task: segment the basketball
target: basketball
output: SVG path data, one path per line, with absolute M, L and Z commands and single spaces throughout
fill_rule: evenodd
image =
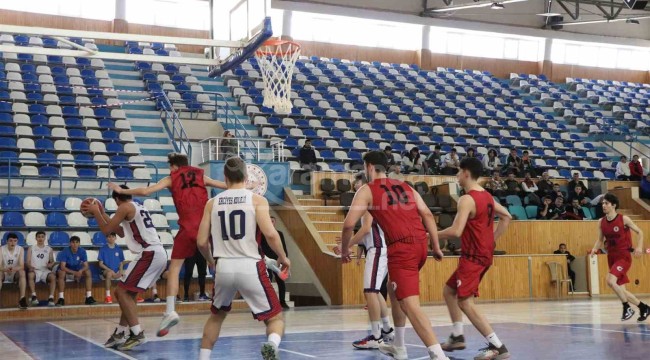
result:
M 82 202 L 80 206 L 80 211 L 84 217 L 89 218 L 93 218 L 93 215 L 89 212 L 87 210 L 88 206 L 89 206 L 96 203 L 99 204 L 99 205 L 101 209 L 101 201 L 95 198 L 87 198 L 82 201 Z

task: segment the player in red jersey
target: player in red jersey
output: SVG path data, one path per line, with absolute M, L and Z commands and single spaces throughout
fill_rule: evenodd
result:
M 599 220 L 599 236 L 590 254 L 595 255 L 602 247 L 604 242 L 607 252 L 608 265 L 610 269 L 607 275 L 607 285 L 616 293 L 623 305 L 622 321 L 629 320 L 635 313 L 629 304 L 630 302 L 639 308 L 640 315 L 637 321 L 644 322 L 650 314 L 650 308 L 625 288 L 625 284 L 629 283 L 627 273 L 631 266 L 632 260 L 631 251 L 636 257 L 643 254 L 643 232 L 629 217 L 618 214 L 619 199 L 613 194 L 609 193 L 603 196 L 602 206 L 605 216 Z M 637 233 L 639 237 L 636 248 L 633 249 L 631 231 Z
M 482 164 L 477 158 L 465 158 L 460 163 L 460 169 L 457 175 L 458 181 L 466 193 L 458 200 L 457 213 L 452 226 L 439 232 L 440 239 L 461 238 L 461 253 L 457 269 L 446 283 L 443 293 L 454 328 L 448 340 L 442 347 L 446 351 L 460 350 L 465 349 L 465 341 L 463 333 L 463 313 L 467 316 L 476 329 L 488 340 L 488 347 L 480 349 L 474 360 L 503 359 L 511 358 L 505 345 L 501 343 L 488 321 L 475 305 L 473 298 L 479 296 L 479 283 L 492 264 L 495 242 L 506 230 L 511 219 L 509 212 L 502 206 L 484 189 L 476 182 L 482 173 Z M 494 216 L 499 218 L 498 226 L 494 229 Z
M 197 233 L 203 215 L 203 211 L 208 200 L 207 186 L 223 189 L 226 189 L 226 183 L 214 180 L 205 175 L 203 169 L 190 166 L 187 155 L 176 153 L 169 153 L 168 158 L 170 174 L 152 186 L 125 190 L 116 184 L 110 183 L 107 187 L 119 194 L 139 196 L 148 196 L 156 192 L 166 189 L 171 191 L 173 199 L 179 218 L 178 223 L 180 228 L 174 239 L 173 247 L 167 280 L 166 310 L 158 331 L 157 336 L 165 336 L 171 328 L 179 322 L 179 317 L 175 310 L 175 302 L 178 291 L 180 270 L 186 258 L 193 257 L 197 249 Z
M 355 225 L 368 210 L 384 232 L 387 245 L 388 267 L 390 282 L 389 291 L 393 304 L 400 304 L 391 308 L 395 327 L 395 338 L 392 344 L 383 343 L 379 345 L 380 352 L 396 359 L 408 359 L 404 340 L 406 317 L 410 321 L 415 331 L 426 346 L 431 359 L 443 360 L 447 359 L 433 331 L 428 317 L 421 309 L 419 299 L 419 271 L 425 263 L 427 258 L 429 238 L 432 246 L 435 260 L 441 261 L 443 255 L 439 246 L 435 221 L 432 214 L 418 193 L 404 182 L 386 178 L 386 172 L 388 160 L 385 154 L 379 151 L 370 151 L 363 157 L 366 174 L 370 182 L 359 189 L 356 194 L 344 222 L 341 238 L 341 256 L 344 263 L 351 261 L 350 250 L 350 243 Z

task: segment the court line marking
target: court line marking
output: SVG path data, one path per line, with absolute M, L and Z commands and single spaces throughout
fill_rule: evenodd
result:
M 8 337 L 7 335 L 2 332 L 0 332 L 0 344 L 6 344 L 4 348 L 3 346 L 3 351 L 7 350 L 7 351 L 12 348 L 15 348 L 17 352 L 19 351 L 27 358 L 31 359 L 35 359 L 37 358 L 26 349 L 17 342 Z
M 103 349 L 111 352 L 121 357 L 131 360 L 138 360 L 135 358 L 130 356 L 116 350 L 115 349 L 107 348 L 100 344 L 88 338 L 86 338 L 71 331 L 61 326 L 51 322 L 47 322 L 45 323 L 53 326 L 69 334 L 79 338 L 92 344 Z
M 311 358 L 317 358 L 317 356 L 315 356 L 299 352 L 285 349 L 281 348 L 277 349 L 280 351 L 289 353 L 306 357 Z
M 548 324 L 533 324 L 535 325 L 553 327 L 569 328 L 576 329 L 596 331 L 615 333 L 631 334 L 642 335 L 650 335 L 650 332 L 646 332 L 624 331 L 619 330 L 601 329 L 597 328 L 582 326 L 570 325 Z

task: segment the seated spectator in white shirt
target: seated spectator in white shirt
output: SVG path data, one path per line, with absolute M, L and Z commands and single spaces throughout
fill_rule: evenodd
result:
M 423 168 L 424 157 L 419 153 L 419 149 L 417 147 L 413 147 L 408 153 L 407 156 L 403 156 L 402 162 L 403 172 L 407 174 L 412 173 L 424 174 L 424 166 Z
M 496 149 L 489 149 L 487 156 L 483 156 L 483 160 L 484 176 L 488 176 L 495 171 L 501 171 L 501 163 L 497 155 Z
M 537 205 L 541 204 L 541 201 L 539 197 L 536 193 L 539 190 L 536 184 L 532 178 L 530 172 L 526 172 L 525 177 L 521 184 L 521 187 L 524 192 L 524 195 L 528 197 L 530 203 Z
M 629 181 L 630 179 L 631 173 L 630 168 L 628 163 L 627 165 L 627 160 L 626 156 L 621 156 L 619 161 L 616 167 L 616 178 L 620 180 Z
M 456 148 L 452 148 L 450 152 L 444 155 L 441 162 L 441 169 L 442 167 L 441 173 L 444 175 L 454 175 L 458 172 L 460 164 L 460 160 L 458 156 Z

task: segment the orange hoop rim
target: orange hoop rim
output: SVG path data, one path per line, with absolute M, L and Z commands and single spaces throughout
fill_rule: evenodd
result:
M 267 56 L 271 55 L 272 56 L 277 55 L 273 52 L 261 50 L 259 50 L 263 47 L 268 46 L 279 46 L 289 44 L 291 44 L 291 51 L 284 52 L 282 55 L 289 54 L 293 54 L 301 50 L 301 45 L 293 41 L 287 40 L 273 39 L 269 39 L 264 42 L 256 51 L 256 55 L 261 56 Z

